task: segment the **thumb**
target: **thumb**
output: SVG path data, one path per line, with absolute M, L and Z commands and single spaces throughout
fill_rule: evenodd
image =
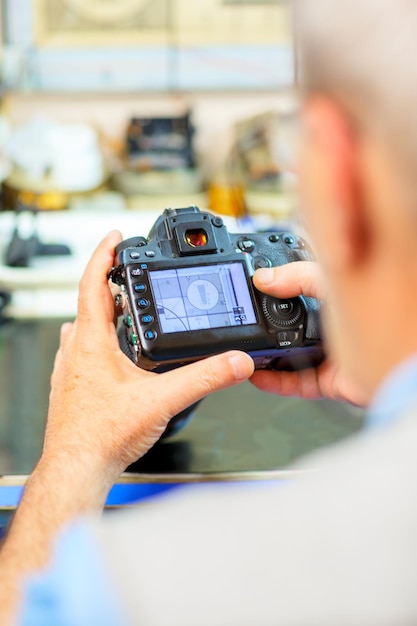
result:
M 195 363 L 178 368 L 164 374 L 164 391 L 170 399 L 169 405 L 170 413 L 175 414 L 211 393 L 244 381 L 254 373 L 254 363 L 250 356 L 245 353 L 237 351 L 232 351 L 203 359 Z
M 114 316 L 114 301 L 108 283 L 107 275 L 114 262 L 115 252 L 115 248 L 122 239 L 120 231 L 111 231 L 99 244 L 93 253 L 80 281 L 77 318 L 78 327 L 81 332 L 85 331 L 87 335 L 91 335 L 91 328 L 92 320 L 94 320 L 96 328 L 101 328 L 109 322 L 113 322 Z

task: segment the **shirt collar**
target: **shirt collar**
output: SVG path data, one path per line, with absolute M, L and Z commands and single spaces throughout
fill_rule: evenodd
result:
M 383 427 L 396 420 L 413 401 L 417 401 L 417 354 L 400 364 L 392 370 L 384 380 L 378 389 L 368 410 L 366 425 L 368 428 Z

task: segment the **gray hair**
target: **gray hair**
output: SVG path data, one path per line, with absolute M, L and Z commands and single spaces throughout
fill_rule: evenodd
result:
M 337 100 L 358 124 L 378 132 L 396 149 L 408 154 L 408 163 L 412 154 L 414 168 L 417 161 L 417 0 L 295 0 L 295 28 L 299 65 L 300 86 L 303 95 L 326 94 Z

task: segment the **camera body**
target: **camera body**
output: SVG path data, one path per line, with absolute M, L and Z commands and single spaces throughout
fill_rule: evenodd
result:
M 116 264 L 108 277 L 121 288 L 115 302 L 123 309 L 123 327 L 119 333 L 120 343 L 126 354 L 142 369 L 162 372 L 211 355 L 233 349 L 244 350 L 254 359 L 256 369 L 297 370 L 317 365 L 323 358 L 319 318 L 320 303 L 315 299 L 302 296 L 289 299 L 276 299 L 255 290 L 251 277 L 257 268 L 282 265 L 294 261 L 314 259 L 312 253 L 305 241 L 291 232 L 229 233 L 221 218 L 192 206 L 179 209 L 166 209 L 153 226 L 148 238 L 140 236 L 122 241 L 116 249 Z

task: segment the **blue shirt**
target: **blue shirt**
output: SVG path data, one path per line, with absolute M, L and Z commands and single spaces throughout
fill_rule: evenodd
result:
M 79 522 L 63 533 L 59 540 L 52 565 L 47 571 L 31 578 L 26 587 L 22 613 L 19 623 L 23 626 L 127 626 L 128 622 L 124 614 L 123 606 L 117 597 L 98 547 L 87 523 Z
M 412 405 L 417 397 L 417 355 L 415 355 L 397 366 L 387 377 L 377 391 L 368 410 L 366 424 L 367 428 L 378 428 L 387 426 L 406 410 L 407 406 Z
M 33 578 L 27 586 L 20 626 L 91 626 L 97 624 L 101 626 L 128 626 L 129 622 L 124 612 L 122 604 L 111 582 L 93 534 L 86 523 L 79 522 L 65 532 L 58 543 L 53 563 L 48 571 Z M 417 396 L 417 354 L 399 366 L 388 376 L 376 394 L 368 412 L 366 429 L 385 428 L 396 419 Z

